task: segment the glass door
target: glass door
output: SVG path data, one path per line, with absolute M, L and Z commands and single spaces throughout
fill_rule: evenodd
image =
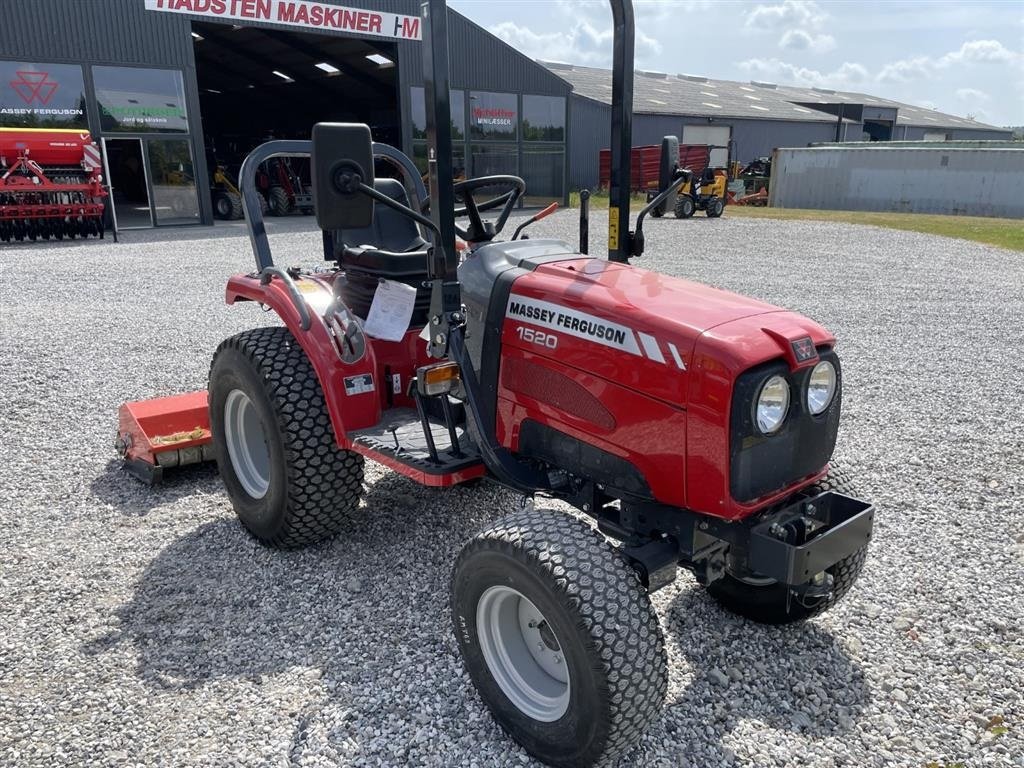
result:
M 111 197 L 115 228 L 119 230 L 148 228 L 153 226 L 149 192 L 149 186 L 141 139 L 104 138 L 102 142 L 106 164 L 108 182 L 111 189 Z
M 147 139 L 147 147 L 149 166 L 152 177 L 152 189 L 153 207 L 157 225 L 200 224 L 199 204 L 190 142 L 186 139 Z

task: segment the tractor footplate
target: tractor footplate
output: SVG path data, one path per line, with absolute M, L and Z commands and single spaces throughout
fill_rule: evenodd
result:
M 384 412 L 380 422 L 375 426 L 349 433 L 354 444 L 368 447 L 377 453 L 392 457 L 401 463 L 413 467 L 427 474 L 443 475 L 478 466 L 482 463 L 478 451 L 461 426 L 456 427 L 459 444 L 459 455 L 453 455 L 448 428 L 443 422 L 431 416 L 429 421 L 437 455 L 437 461 L 432 460 L 418 411 L 410 408 L 394 408 Z

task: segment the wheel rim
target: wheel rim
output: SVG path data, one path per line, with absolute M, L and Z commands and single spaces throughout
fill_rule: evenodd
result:
M 570 680 L 563 649 L 546 619 L 530 600 L 513 588 L 495 585 L 484 592 L 477 606 L 477 631 L 485 661 L 492 676 L 507 697 L 523 714 L 542 722 L 553 722 L 562 717 L 568 709 L 570 693 Z
M 251 400 L 243 391 L 236 389 L 229 393 L 225 402 L 224 415 L 224 433 L 230 460 L 236 476 L 246 493 L 258 500 L 266 495 L 270 482 L 270 455 L 265 430 L 255 406 Z

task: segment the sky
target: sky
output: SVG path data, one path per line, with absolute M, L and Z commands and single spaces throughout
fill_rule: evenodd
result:
M 715 79 L 754 80 L 856 91 L 965 116 L 999 126 L 1024 124 L 1024 0 L 769 0 L 634 0 L 636 19 L 636 66 L 640 69 L 701 75 Z M 532 58 L 610 68 L 612 21 L 607 0 L 452 0 L 448 4 Z

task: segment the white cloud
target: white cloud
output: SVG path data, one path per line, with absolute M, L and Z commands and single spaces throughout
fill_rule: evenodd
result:
M 490 32 L 531 58 L 607 67 L 611 64 L 613 33 L 612 27 L 597 27 L 588 19 L 583 18 L 567 27 L 561 24 L 551 24 L 559 30 L 548 32 L 536 32 L 531 27 L 507 21 L 491 27 Z M 662 46 L 658 41 L 638 31 L 635 38 L 636 59 L 649 61 L 662 52 Z
M 894 61 L 882 68 L 877 78 L 881 82 L 891 82 L 900 83 L 931 78 L 950 67 L 981 63 L 998 63 L 1019 66 L 1024 62 L 1022 54 L 1009 49 L 997 40 L 971 40 L 963 43 L 959 49 L 945 54 L 939 57 L 922 56 Z
M 758 4 L 747 16 L 744 26 L 754 29 L 776 29 L 800 27 L 820 28 L 826 18 L 826 14 L 821 10 L 817 3 L 810 0 L 785 0 L 780 4 L 772 5 Z
M 780 48 L 790 50 L 811 50 L 822 54 L 835 48 L 835 40 L 831 35 L 814 33 L 801 29 L 789 29 L 784 32 L 779 42 Z
M 837 88 L 841 89 L 855 86 L 866 81 L 869 77 L 868 70 L 860 63 L 846 62 L 832 72 L 824 73 L 818 70 L 799 66 L 773 58 L 769 59 L 759 59 L 755 58 L 740 62 L 736 66 L 758 79 L 763 79 L 804 86 Z
M 969 102 L 988 101 L 990 98 L 989 94 L 974 88 L 960 88 L 955 91 L 955 93 L 958 99 Z
M 779 4 L 761 4 L 754 7 L 746 16 L 745 27 L 748 31 L 782 32 L 778 45 L 781 49 L 795 51 L 812 51 L 816 53 L 824 53 L 832 50 L 837 46 L 833 36 L 822 31 L 828 16 L 816 3 L 810 0 L 785 0 Z

